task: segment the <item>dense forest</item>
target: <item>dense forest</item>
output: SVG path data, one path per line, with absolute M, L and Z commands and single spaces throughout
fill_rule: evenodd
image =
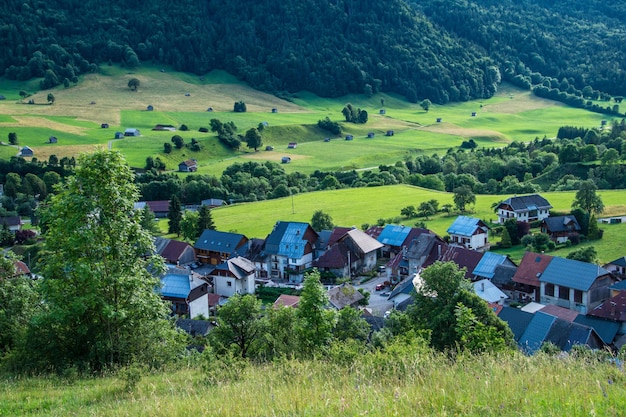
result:
M 591 90 L 592 94 L 622 95 L 626 82 L 623 47 L 626 34 L 621 27 L 626 11 L 624 5 L 575 1 L 573 6 L 536 0 L 519 2 L 413 1 L 392 0 L 387 2 L 341 0 L 327 1 L 316 0 L 275 2 L 228 1 L 128 2 L 8 0 L 0 5 L 0 73 L 11 79 L 41 78 L 42 89 L 78 81 L 78 76 L 110 63 L 121 63 L 131 69 L 147 62 L 171 66 L 175 70 L 202 74 L 214 69 L 224 69 L 257 88 L 286 97 L 292 92 L 308 90 L 323 96 L 339 96 L 349 93 L 374 93 L 381 91 L 401 94 L 413 103 L 426 98 L 437 104 L 492 96 L 502 78 L 539 84 L 547 77 L 570 83 L 573 91 Z

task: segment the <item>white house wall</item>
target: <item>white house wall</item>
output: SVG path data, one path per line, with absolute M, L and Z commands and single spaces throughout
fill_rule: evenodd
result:
M 208 295 L 209 294 L 205 294 L 197 299 L 189 303 L 189 314 L 191 319 L 195 318 L 201 315 L 206 318 L 210 317 L 209 316 Z

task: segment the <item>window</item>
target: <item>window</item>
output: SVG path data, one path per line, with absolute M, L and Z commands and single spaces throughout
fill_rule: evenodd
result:
M 232 282 L 231 281 L 227 281 L 227 285 L 228 287 L 232 287 Z
M 580 290 L 575 290 L 574 293 L 574 301 L 577 303 L 582 303 L 583 301 L 583 292 Z
M 570 290 L 568 287 L 560 286 L 559 289 L 559 298 L 565 300 L 569 300 L 569 296 Z
M 554 284 L 546 284 L 545 287 L 545 295 L 548 296 L 554 296 Z

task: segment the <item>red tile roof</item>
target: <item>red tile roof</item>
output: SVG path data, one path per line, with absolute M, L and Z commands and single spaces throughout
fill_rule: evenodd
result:
M 294 307 L 298 307 L 299 302 L 300 298 L 299 296 L 289 295 L 285 294 L 281 294 L 273 304 L 274 308 L 278 308 L 279 306 Z
M 328 247 L 332 246 L 335 243 L 348 232 L 353 229 L 352 228 L 346 227 L 335 227 L 332 232 L 329 238 L 327 243 Z
M 554 305 L 547 305 L 540 310 L 543 313 L 549 314 L 572 323 L 575 320 L 579 313 L 576 311 Z
M 536 287 L 540 287 L 540 283 L 539 279 L 541 275 L 546 269 L 553 257 L 549 255 L 539 254 L 532 252 L 526 252 L 523 257 L 512 280 L 515 282 Z
M 166 261 L 174 264 L 180 259 L 184 252 L 187 247 L 192 248 L 190 244 L 183 242 L 174 240 L 170 240 L 170 242 L 166 246 L 162 252 L 161 255 Z
M 587 314 L 590 316 L 617 321 L 626 321 L 626 291 L 620 291 L 619 293 L 598 306 Z

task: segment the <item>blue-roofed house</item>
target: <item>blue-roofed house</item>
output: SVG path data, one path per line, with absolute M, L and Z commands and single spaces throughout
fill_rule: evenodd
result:
M 283 279 L 288 279 L 293 283 L 299 283 L 303 281 L 305 271 L 310 268 L 315 257 L 315 247 L 319 236 L 308 223 L 278 221 L 265 241 L 264 253 L 267 258 L 267 266 L 270 278 Z
M 214 288 L 214 293 L 221 296 L 230 297 L 236 294 L 255 294 L 255 282 L 256 270 L 255 265 L 252 261 L 240 256 L 235 256 L 216 266 L 208 275 L 213 278 Z
M 476 250 L 484 247 L 488 245 L 488 233 L 489 227 L 481 220 L 476 218 L 465 216 L 458 216 L 447 231 L 450 237 L 449 244 L 458 245 L 470 249 Z
M 512 331 L 516 342 L 519 342 L 527 328 L 529 324 L 533 318 L 533 313 L 526 312 L 519 309 L 505 306 L 499 311 L 498 317 L 507 323 Z
M 480 279 L 485 278 L 490 279 L 494 278 L 496 267 L 500 265 L 511 266 L 516 266 L 507 255 L 498 254 L 493 252 L 485 252 L 481 259 L 472 272 L 475 279 Z
M 194 318 L 201 315 L 205 317 L 209 317 L 208 284 L 198 276 L 187 270 L 179 268 L 169 268 L 161 278 L 161 286 L 158 291 L 162 298 L 172 303 L 172 314 L 178 316 L 187 316 Z
M 377 240 L 385 246 L 382 249 L 382 256 L 385 257 L 393 258 L 405 249 L 408 249 L 411 245 L 414 239 L 416 239 L 423 233 L 433 233 L 427 229 L 409 227 L 402 225 L 390 225 L 385 226 L 376 237 Z M 367 233 L 371 235 L 368 230 Z
M 228 259 L 238 249 L 247 244 L 248 238 L 241 234 L 217 231 L 206 229 L 195 243 L 194 248 L 197 260 L 205 264 L 218 265 Z
M 518 344 L 525 353 L 533 354 L 540 349 L 550 331 L 550 329 L 557 318 L 551 315 L 539 312 L 536 312 L 533 316 L 518 342 Z
M 585 314 L 590 311 L 610 297 L 610 288 L 616 281 L 613 274 L 598 265 L 554 256 L 540 277 L 540 296 L 542 304 L 553 304 Z
M 612 344 L 617 334 L 620 329 L 620 323 L 608 320 L 593 317 L 593 316 L 579 314 L 574 320 L 574 322 L 585 326 L 593 328 L 598 335 L 606 345 Z
M 496 208 L 499 223 L 503 223 L 508 219 L 513 218 L 520 222 L 532 222 L 538 220 L 542 220 L 549 217 L 549 211 L 552 207 L 546 199 L 536 193 L 531 195 L 511 197 L 499 203 Z

